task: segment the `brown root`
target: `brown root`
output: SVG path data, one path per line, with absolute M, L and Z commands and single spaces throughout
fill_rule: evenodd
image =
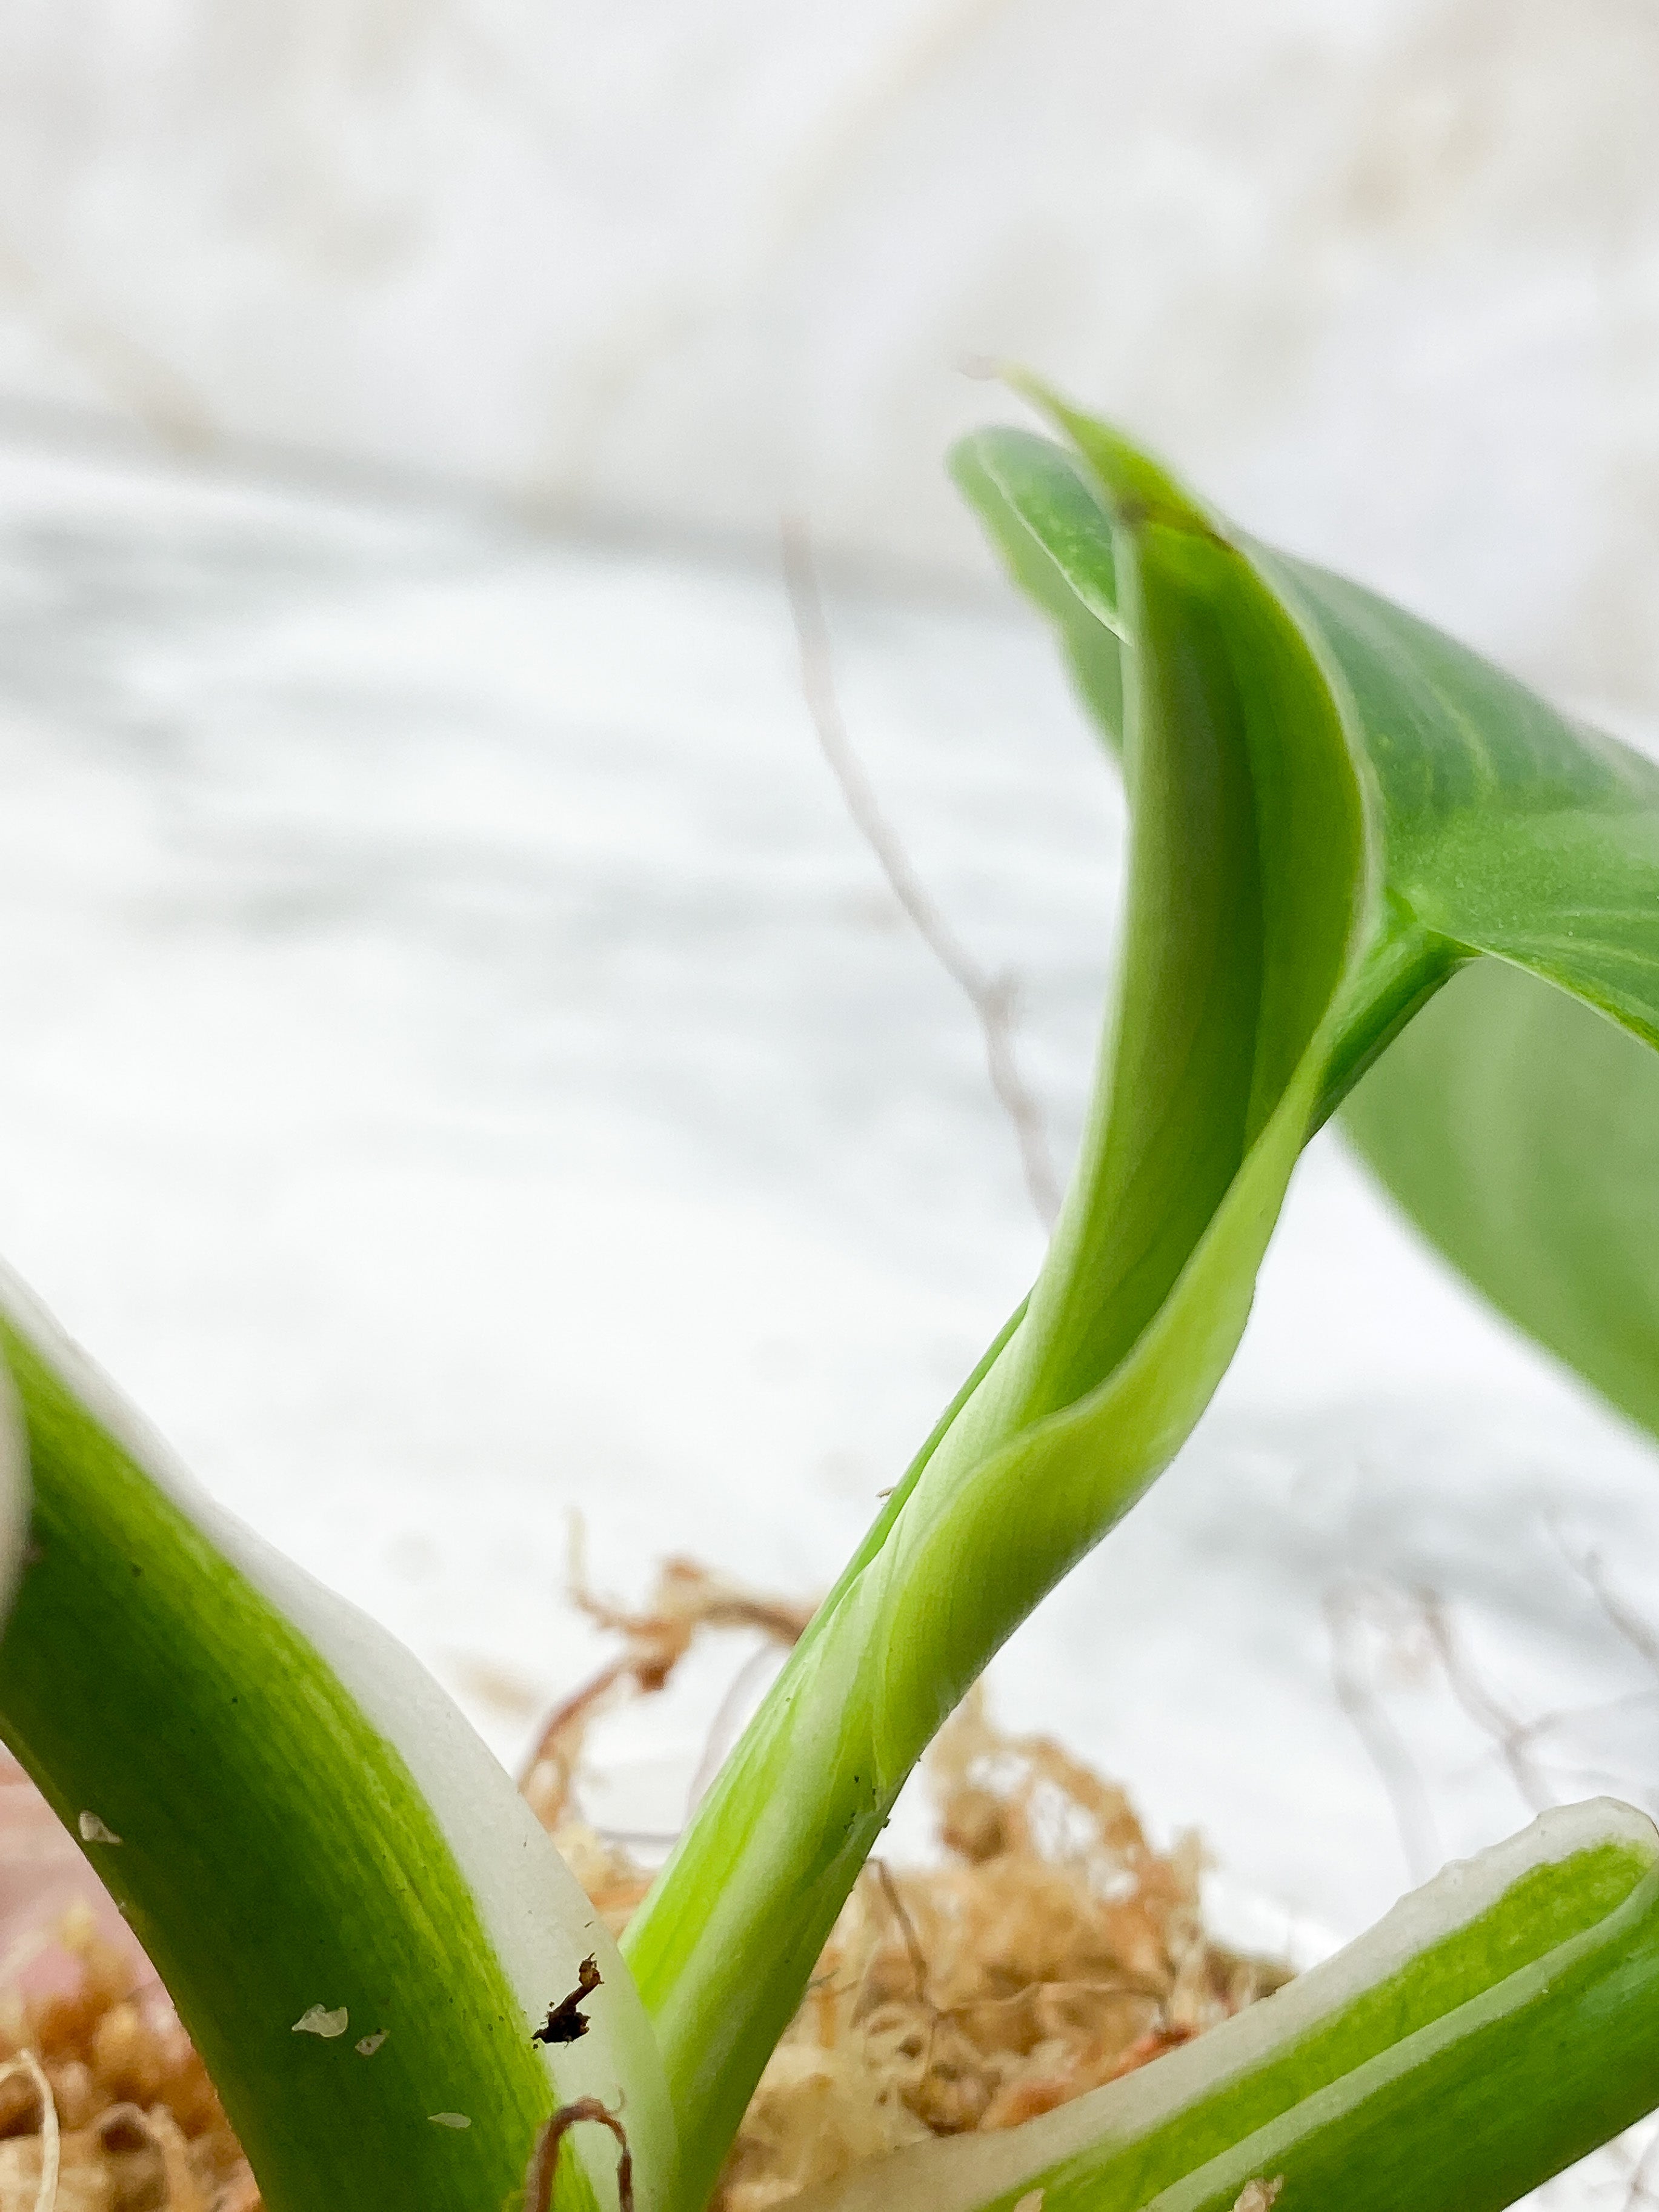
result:
M 525 2194 L 525 2212 L 550 2212 L 560 2145 L 569 2129 L 579 2123 L 595 2122 L 609 2128 L 618 2143 L 617 2182 L 619 2212 L 634 2212 L 631 2151 L 620 2118 L 595 2097 L 580 2098 L 556 2110 L 541 2130 L 527 2171 Z
M 619 1698 L 660 1692 L 699 1634 L 708 1629 L 754 1629 L 787 1649 L 799 1638 L 811 1615 L 813 1606 L 760 1595 L 684 1558 L 671 1558 L 660 1568 L 653 1596 L 644 1609 L 634 1613 L 596 1597 L 586 1587 L 579 1554 L 573 1559 L 570 1587 L 573 1601 L 598 1626 L 623 1638 L 623 1651 L 550 1713 L 520 1775 L 520 1790 L 548 1830 L 556 1833 L 567 1814 L 577 1755 L 589 1725 Z

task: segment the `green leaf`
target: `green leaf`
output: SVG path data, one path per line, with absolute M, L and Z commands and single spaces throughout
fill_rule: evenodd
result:
M 1644 1042 L 1583 1004 L 1496 960 L 1471 964 L 1400 1038 L 1358 1087 L 1343 1116 L 1348 1137 L 1413 1221 L 1494 1304 L 1635 1420 L 1659 1437 L 1659 1060 Z
M 1123 715 L 1122 651 L 1110 525 L 1077 461 L 1048 439 L 1018 430 L 992 430 L 962 441 L 951 456 L 951 473 L 1019 585 L 1055 624 L 1073 680 L 1102 727 L 1117 744 Z
M 1039 2189 L 1042 2212 L 1230 2212 L 1250 2180 L 1282 2181 L 1279 2212 L 1498 2212 L 1659 2102 L 1659 2043 L 1651 2028 L 1659 1992 L 1659 1836 L 1641 1814 L 1604 1800 L 1547 1814 L 1522 1835 L 1442 1875 L 1330 1961 L 1157 2063 L 1006 2133 L 930 2142 L 863 2166 L 799 2200 L 799 2212 L 1008 2212 Z
M 24 1561 L 28 1537 L 31 1506 L 27 1434 L 22 1410 L 0 1358 L 0 1628 L 4 1623 Z
M 385 1632 L 277 1556 L 194 1488 L 25 1292 L 0 1280 L 0 1339 L 27 1422 L 36 1495 L 33 1551 L 0 1646 L 0 1730 L 85 1850 L 164 1978 L 247 2150 L 269 2211 L 480 2212 L 520 2188 L 538 2130 L 557 2103 L 586 2093 L 623 2107 L 646 2203 L 656 2201 L 672 2162 L 672 2129 L 655 2047 L 636 1994 L 594 1911 L 502 1771 L 436 1685 Z M 592 2033 L 547 2061 L 529 2033 L 593 1952 L 605 1979 L 590 2008 Z M 614 2154 L 605 2136 L 565 2158 L 559 2202 L 573 2209 L 615 2202 Z M 295 2030 L 319 2010 L 347 2015 L 340 2033 Z
M 1379 796 L 1388 887 L 1402 911 L 1457 957 L 1490 954 L 1560 986 L 1653 1044 L 1659 1043 L 1659 768 L 1630 749 L 1561 714 L 1509 677 L 1419 620 L 1327 572 L 1255 549 L 1260 564 L 1301 610 L 1304 630 L 1328 655 L 1352 696 L 1351 726 L 1372 770 Z
M 1659 1435 L 1659 1065 L 1646 1048 L 1659 1042 L 1659 770 L 1644 757 L 1567 717 L 1437 630 L 1355 585 L 1234 535 L 1289 607 L 1330 674 L 1373 792 L 1383 877 L 1382 921 L 1327 1077 L 1322 1120 L 1445 979 L 1476 962 L 1381 1060 L 1346 1110 L 1346 1127 L 1363 1156 L 1424 1231 L 1504 1312 L 1636 1419 Z M 1110 568 L 1072 509 L 1078 480 L 1063 453 L 1025 432 L 990 431 L 966 442 L 956 470 L 1016 578 L 1055 623 L 1085 703 L 1115 745 L 1121 718 L 1097 643 L 1115 608 Z

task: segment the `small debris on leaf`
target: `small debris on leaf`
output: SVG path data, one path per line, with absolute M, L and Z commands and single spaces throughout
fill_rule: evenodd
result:
M 365 2057 L 373 2056 L 386 2040 L 389 2031 L 384 2029 L 374 2033 L 363 2037 L 357 2041 L 355 2047 L 358 2054 Z
M 292 2033 L 313 2034 L 325 2039 L 337 2038 L 345 2033 L 348 2024 L 348 2009 L 344 2006 L 332 2011 L 319 2002 L 310 2007 L 293 2026 Z
M 1282 2175 L 1269 2180 L 1256 2178 L 1249 2182 L 1236 2200 L 1233 2212 L 1271 2212 L 1283 2190 L 1285 2179 Z
M 471 2126 L 470 2116 L 453 2112 L 441 2112 L 428 2116 L 429 2123 L 453 2130 L 465 2130 Z
M 602 1983 L 594 1955 L 591 1955 L 580 1963 L 577 1986 L 555 2005 L 550 2007 L 544 2025 L 532 2031 L 532 2039 L 550 2046 L 571 2043 L 587 2033 L 590 2022 L 579 2008 Z
M 1013 2212 L 1042 2212 L 1045 2197 L 1045 2191 L 1040 2187 L 1027 2192 L 1018 2199 L 1013 2209 Z
M 79 1814 L 77 1824 L 79 1833 L 83 1841 L 113 1845 L 120 1844 L 124 1839 L 90 1810 L 83 1810 Z

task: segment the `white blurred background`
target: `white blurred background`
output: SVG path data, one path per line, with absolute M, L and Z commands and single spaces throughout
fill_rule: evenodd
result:
M 580 1510 L 598 1583 L 636 1596 L 672 1549 L 798 1593 L 821 1587 L 1034 1267 L 1042 1241 L 971 1012 L 902 916 L 817 745 L 776 569 L 779 515 L 805 516 L 827 561 L 836 674 L 853 744 L 932 895 L 986 970 L 1019 982 L 1018 1054 L 1059 1157 L 1074 1139 L 1109 954 L 1121 823 L 1115 789 L 1036 629 L 998 584 L 939 465 L 956 431 L 1014 408 L 971 368 L 1017 356 L 1142 434 L 1255 529 L 1360 574 L 1641 740 L 1659 700 L 1659 12 L 1637 0 L 1165 1 L 947 0 L 532 9 L 508 0 L 32 0 L 0 26 L 0 1245 L 223 1496 L 414 1643 L 507 1757 L 598 1648 L 563 1599 L 568 1515 Z M 1599 1787 L 1659 1805 L 1659 1459 L 1452 1284 L 1323 1139 L 1305 1164 L 1242 1360 L 1178 1468 L 998 1662 L 994 1694 L 1011 1726 L 1048 1725 L 1132 1783 L 1161 1831 L 1200 1824 L 1245 1911 L 1347 1934 L 1441 1860 Z M 667 1823 L 698 1753 L 696 1716 L 677 1708 L 612 1743 Z M 1621 2203 L 1617 2167 L 1557 2203 Z
M 165 446 L 478 489 L 559 523 L 769 538 L 781 505 L 805 507 L 829 544 L 951 578 L 981 574 L 978 550 L 939 478 L 939 450 L 988 404 L 960 365 L 1006 355 L 1030 362 L 1143 432 L 1262 530 L 1362 566 L 1572 688 L 1645 700 L 1655 681 L 1652 510 L 1659 443 L 1652 353 L 1659 327 L 1658 16 L 1639 0 L 1269 0 L 1242 15 L 1212 0 L 852 0 L 835 9 L 710 0 L 700 8 L 468 0 L 18 0 L 0 25 L 0 392 L 20 408 L 103 416 Z

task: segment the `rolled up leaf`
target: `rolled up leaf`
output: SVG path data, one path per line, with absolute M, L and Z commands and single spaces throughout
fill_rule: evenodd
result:
M 1373 959 L 1399 969 L 1398 999 L 1382 1022 L 1364 1009 L 1328 1085 L 1327 1112 L 1431 991 L 1467 962 L 1471 969 L 1382 1060 L 1346 1109 L 1345 1125 L 1362 1156 L 1426 1236 L 1501 1310 L 1627 1414 L 1659 1436 L 1659 1062 L 1649 1049 L 1659 1038 L 1659 773 L 1646 757 L 1563 714 L 1446 636 L 1360 587 L 1235 536 L 1279 586 L 1347 697 L 1346 720 L 1375 793 L 1385 884 L 1384 921 Z M 983 432 L 957 450 L 957 475 L 1018 580 L 1054 624 L 1083 699 L 1115 748 L 1123 724 L 1115 581 L 1077 457 L 1028 432 Z
M 1083 1152 L 1043 1269 L 1026 1303 L 894 1496 L 709 1793 L 624 1942 L 663 2045 L 683 2144 L 682 2203 L 701 2203 L 767 2057 L 793 2010 L 829 1929 L 916 1757 L 1001 1641 L 1165 1466 L 1206 1403 L 1243 1332 L 1259 1262 L 1322 1087 L 1370 934 L 1376 887 L 1363 786 L 1327 676 L 1274 592 L 1166 477 L 1115 443 L 1091 453 L 1092 510 L 1060 486 L 1065 557 L 1100 559 L 1099 609 L 1114 612 L 1126 644 L 1124 763 L 1133 815 L 1123 955 Z

